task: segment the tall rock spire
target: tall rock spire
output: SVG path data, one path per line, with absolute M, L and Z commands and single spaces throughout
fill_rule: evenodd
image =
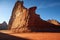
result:
M 19 12 L 22 11 L 23 3 L 23 1 L 17 1 L 15 4 L 14 8 L 13 8 L 11 17 L 9 23 L 9 28 L 7 29 L 11 29 L 12 24 L 15 18 L 18 13 L 15 12 Z
M 13 29 L 14 32 L 28 32 L 33 31 L 33 29 L 36 30 L 36 29 L 33 28 L 35 27 L 37 23 L 35 21 L 36 19 L 37 21 L 38 22 L 40 19 L 39 15 L 35 14 L 35 11 L 37 7 L 32 7 L 28 9 L 23 6 L 23 1 L 17 1 L 13 9 L 11 19 L 10 17 L 9 25 L 9 29 L 13 30 L 11 29 Z M 32 27 L 32 31 L 30 28 L 30 27 Z M 34 17 L 35 17 L 35 18 L 34 19 Z
M 32 7 L 28 9 L 23 6 L 23 3 L 25 2 L 21 1 L 17 1 L 15 4 L 14 8 L 13 9 L 12 13 L 9 23 L 8 27 L 9 25 L 9 29 L 10 29 L 14 32 L 34 32 L 47 31 L 53 31 L 60 30 L 60 29 L 57 29 L 55 28 L 60 26 L 57 26 L 48 22 L 41 19 L 40 16 L 35 13 L 35 12 L 37 8 L 38 7 Z M 54 27 L 54 28 L 53 29 L 53 27 Z

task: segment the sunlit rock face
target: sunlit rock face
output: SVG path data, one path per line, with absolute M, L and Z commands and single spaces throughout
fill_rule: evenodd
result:
M 9 29 L 13 30 L 14 32 L 18 32 L 29 31 L 27 28 L 29 16 L 28 15 L 28 9 L 23 6 L 23 1 L 17 1 L 13 9 L 11 18 L 9 22 Z
M 8 27 L 9 25 L 9 29 L 10 29 L 14 32 L 34 32 L 47 31 L 55 31 L 57 29 L 52 27 L 56 26 L 55 25 L 41 19 L 39 15 L 35 13 L 37 7 L 32 7 L 28 9 L 23 6 L 23 1 L 17 1 L 13 9 L 12 13 L 9 23 Z M 59 27 L 59 26 L 58 25 L 58 27 Z
M 56 25 L 60 25 L 58 21 L 56 20 L 52 20 L 54 19 L 50 20 L 47 20 L 48 22 Z

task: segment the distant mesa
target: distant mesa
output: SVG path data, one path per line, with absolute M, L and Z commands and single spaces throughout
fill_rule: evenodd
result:
M 21 32 L 19 33 L 24 32 L 59 32 L 60 30 L 60 25 L 57 24 L 59 23 L 54 20 L 50 20 L 46 21 L 42 19 L 41 18 L 38 14 L 35 13 L 37 12 L 35 12 L 37 8 L 36 6 L 35 8 L 35 6 L 28 9 L 23 6 L 23 1 L 17 1 L 15 4 L 14 8 L 13 9 L 11 17 L 9 21 L 9 26 L 8 24 L 9 28 L 8 29 L 12 30 L 14 32 L 19 32 L 17 33 Z
M 50 19 L 46 21 L 48 21 L 48 22 L 53 24 L 56 25 L 60 25 L 60 23 L 56 20 L 52 19 L 51 21 Z

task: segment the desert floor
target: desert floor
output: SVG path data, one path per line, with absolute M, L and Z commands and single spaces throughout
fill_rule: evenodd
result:
M 48 32 L 44 32 L 32 33 L 12 33 L 11 31 L 5 30 L 0 30 L 0 40 L 60 40 L 60 33 L 56 33 Z

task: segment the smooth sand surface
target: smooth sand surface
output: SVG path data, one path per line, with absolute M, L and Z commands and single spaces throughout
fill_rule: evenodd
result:
M 11 31 L 0 31 L 0 32 L 8 35 L 15 36 L 21 38 L 24 38 L 30 40 L 60 40 L 60 33 L 56 33 L 44 32 L 32 33 L 11 33 Z M 22 39 L 18 39 L 20 40 Z M 6 38 L 6 37 L 5 36 L 5 38 Z

